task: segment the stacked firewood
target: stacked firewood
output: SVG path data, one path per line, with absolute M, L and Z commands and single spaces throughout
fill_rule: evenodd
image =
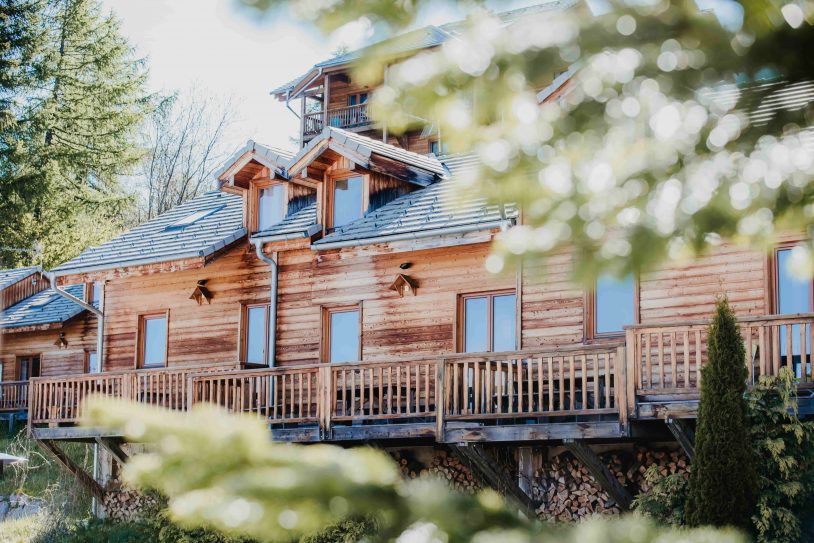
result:
M 669 475 L 679 474 L 689 478 L 690 466 L 689 462 L 683 451 L 677 450 L 653 450 L 640 448 L 636 451 L 634 463 L 626 470 L 626 479 L 635 483 L 637 492 L 647 493 L 653 485 L 646 480 L 645 473 L 652 466 L 657 466 L 657 470 L 660 477 L 665 477 Z
M 595 515 L 612 515 L 620 513 L 620 509 L 582 464 L 567 453 L 562 453 L 549 461 L 537 472 L 532 486 L 533 498 L 541 502 L 538 513 L 542 519 L 561 521 L 577 521 Z M 649 467 L 655 465 L 661 477 L 677 473 L 687 475 L 689 471 L 689 464 L 685 455 L 681 452 L 674 450 L 654 450 L 639 448 L 633 454 L 627 453 L 611 452 L 600 456 L 612 475 L 635 496 L 639 492 L 647 492 L 651 486 L 646 480 L 644 475 Z
M 457 455 L 444 450 L 435 450 L 429 465 L 423 464 L 410 457 L 407 452 L 393 452 L 393 456 L 405 478 L 414 478 L 427 475 L 433 475 L 447 481 L 453 488 L 466 491 L 474 491 L 479 489 L 480 485 L 470 470 Z
M 113 520 L 120 521 L 133 521 L 148 508 L 152 509 L 156 506 L 155 498 L 122 486 L 116 486 L 107 491 L 102 504 L 105 516 Z

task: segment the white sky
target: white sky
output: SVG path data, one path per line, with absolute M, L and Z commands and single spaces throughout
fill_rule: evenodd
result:
M 163 92 L 184 91 L 194 87 L 202 91 L 233 98 L 239 110 L 226 144 L 230 150 L 239 148 L 249 138 L 275 146 L 292 147 L 290 138 L 298 135 L 298 120 L 283 104 L 269 95 L 269 90 L 305 72 L 314 64 L 329 57 L 342 43 L 357 48 L 365 36 L 355 28 L 338 36 L 326 37 L 284 13 L 262 17 L 237 5 L 233 0 L 102 0 L 104 8 L 112 10 L 121 21 L 123 33 L 136 48 L 138 55 L 148 59 L 151 90 Z M 420 16 L 419 25 L 444 23 L 459 18 L 457 10 L 442 3 Z M 495 9 L 508 9 L 538 3 L 533 0 L 523 1 L 487 1 Z

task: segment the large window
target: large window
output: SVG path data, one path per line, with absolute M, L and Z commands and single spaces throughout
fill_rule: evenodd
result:
M 96 282 L 87 283 L 85 288 L 86 288 L 85 300 L 91 304 L 95 304 L 97 308 L 102 296 L 102 289 L 103 283 L 98 281 Z
M 361 359 L 360 314 L 360 307 L 357 305 L 332 308 L 325 308 L 323 318 L 323 332 L 324 348 L 323 358 L 328 362 L 334 363 L 339 362 L 357 361 Z
M 243 360 L 246 364 L 261 365 L 269 365 L 268 354 L 268 347 L 270 339 L 269 334 L 269 304 L 245 305 L 244 312 L 244 333 Z
M 258 188 L 257 215 L 257 231 L 262 231 L 266 230 L 282 221 L 285 217 L 286 211 L 286 192 L 284 184 L 280 183 L 276 183 Z
M 139 365 L 142 367 L 156 367 L 165 366 L 167 361 L 167 344 L 168 338 L 167 334 L 168 314 L 166 313 L 153 314 L 140 316 L 139 335 Z
M 588 313 L 589 337 L 620 334 L 624 332 L 624 326 L 636 323 L 637 292 L 637 283 L 632 275 L 620 279 L 613 276 L 603 275 L 598 278 L 595 288 L 588 305 L 589 309 Z
M 461 337 L 459 348 L 462 352 L 512 351 L 517 349 L 517 338 L 516 297 L 513 291 L 466 295 L 462 296 L 460 302 L 460 331 Z
M 331 216 L 329 224 L 333 228 L 340 227 L 359 219 L 363 216 L 363 190 L 364 184 L 362 175 L 347 178 L 332 180 L 331 209 Z
M 99 362 L 96 351 L 86 351 L 85 366 L 85 373 L 97 373 L 101 372 L 101 368 L 99 366 Z
M 39 356 L 24 356 L 18 358 L 18 380 L 25 381 L 35 377 L 39 377 L 41 373 L 41 365 Z
M 775 299 L 774 307 L 777 314 L 788 314 L 805 313 L 812 310 L 812 280 L 799 278 L 793 272 L 793 266 L 792 255 L 793 247 L 781 247 L 776 250 L 774 263 L 775 275 L 774 295 Z

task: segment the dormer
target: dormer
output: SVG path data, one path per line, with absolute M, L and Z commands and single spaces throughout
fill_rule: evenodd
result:
M 289 163 L 287 175 L 291 182 L 313 183 L 317 189 L 317 221 L 323 226 L 322 233 L 327 234 L 353 223 L 401 196 L 434 183 L 447 176 L 447 171 L 441 163 L 434 158 L 407 151 L 358 134 L 334 128 L 326 128 L 320 135 L 309 142 Z
M 221 185 L 221 190 L 241 194 L 244 199 L 244 224 L 247 230 L 252 236 L 276 233 L 291 220 L 316 207 L 317 193 L 317 184 L 306 180 L 289 180 L 285 173 L 285 167 L 292 154 L 287 152 L 250 141 L 231 158 L 217 176 Z M 306 228 L 300 237 L 310 236 Z M 288 232 L 293 235 L 299 232 Z

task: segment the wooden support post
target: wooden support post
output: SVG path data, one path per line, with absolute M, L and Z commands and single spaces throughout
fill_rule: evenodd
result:
M 446 398 L 445 390 L 446 388 L 446 359 L 441 359 L 437 361 L 436 372 L 435 394 L 436 408 L 436 442 L 444 442 L 445 425 L 444 416 L 445 418 Z
M 56 444 L 53 440 L 37 440 L 41 447 L 47 452 L 62 466 L 71 474 L 75 476 L 78 482 L 86 488 L 97 500 L 102 501 L 105 496 L 105 491 L 94 478 L 73 462 Z
M 579 460 L 598 483 L 618 505 L 623 510 L 629 510 L 632 502 L 632 497 L 625 487 L 621 484 L 605 465 L 598 456 L 584 440 L 577 440 L 567 439 L 563 441 L 565 447 L 573 456 Z
M 112 438 L 97 437 L 94 438 L 97 444 L 101 446 L 104 449 L 123 466 L 129 457 L 123 450 L 120 445 L 119 441 Z
M 616 409 L 618 409 L 620 426 L 624 431 L 627 431 L 628 425 L 628 399 L 627 394 L 628 390 L 627 363 L 626 350 L 624 346 L 617 347 L 615 360 L 614 373 L 614 389 L 616 396 Z
M 687 455 L 688 458 L 692 463 L 694 455 L 694 432 L 687 422 L 681 419 L 668 418 L 664 419 L 668 428 Z
M 627 405 L 619 408 L 627 408 L 628 419 L 636 418 L 636 383 L 641 370 L 638 366 L 639 349 L 636 343 L 636 331 L 633 329 L 626 330 L 625 354 L 625 380 L 626 392 L 625 397 Z
M 529 498 L 533 499 L 532 483 L 537 469 L 541 467 L 541 457 L 540 450 L 532 447 L 518 447 L 517 451 L 518 473 L 518 486 Z
M 470 443 L 459 445 L 453 445 L 452 447 L 475 475 L 484 484 L 493 488 L 503 495 L 511 503 L 530 519 L 536 518 L 536 505 L 528 495 L 518 486 L 516 481 L 509 477 L 497 464 L 496 460 L 479 444 Z

